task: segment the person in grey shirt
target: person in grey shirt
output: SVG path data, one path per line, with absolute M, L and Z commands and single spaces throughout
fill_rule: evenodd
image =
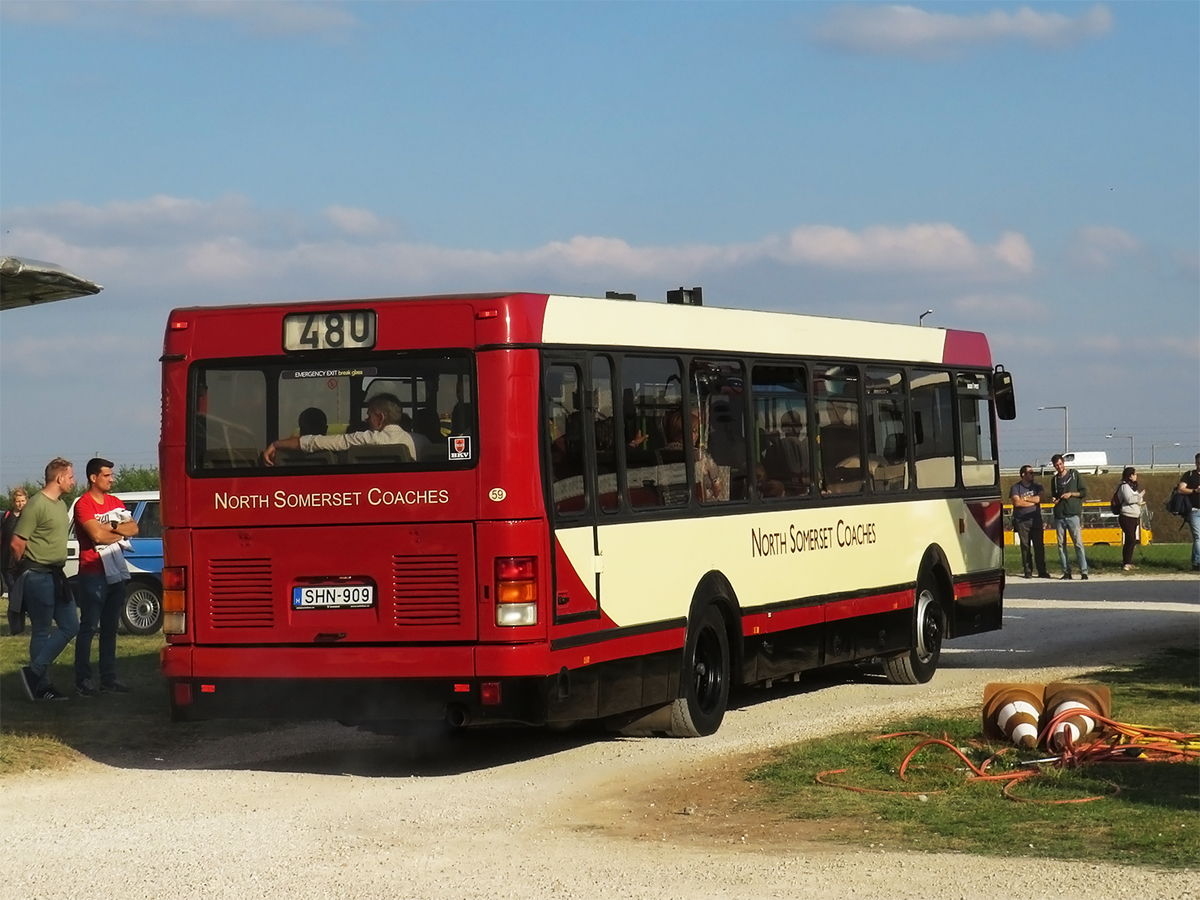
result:
M 1050 578 L 1045 562 L 1043 524 L 1040 505 L 1045 496 L 1045 487 L 1034 480 L 1034 473 L 1031 466 L 1025 465 L 1020 469 L 1020 480 L 1013 485 L 1009 492 L 1013 507 L 1013 529 L 1020 546 L 1024 578 L 1031 578 L 1035 564 L 1039 578 Z

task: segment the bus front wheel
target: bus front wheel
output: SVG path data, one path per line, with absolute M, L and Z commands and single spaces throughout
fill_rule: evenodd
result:
M 913 647 L 908 651 L 884 660 L 884 672 L 889 682 L 897 684 L 912 684 L 925 683 L 931 680 L 938 666 L 945 625 L 945 616 L 938 595 L 938 587 L 931 573 L 925 571 L 918 580 L 914 613 L 914 626 Z
M 669 735 L 676 737 L 699 737 L 715 733 L 719 728 L 728 704 L 731 665 L 729 643 L 724 618 L 714 605 L 706 606 L 688 633 L 682 676 L 681 696 L 672 703 Z

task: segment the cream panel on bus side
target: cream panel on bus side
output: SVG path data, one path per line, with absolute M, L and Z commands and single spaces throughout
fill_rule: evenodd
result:
M 710 307 L 698 307 L 647 302 L 606 300 L 552 295 L 547 299 L 541 339 L 551 344 L 606 346 L 679 346 L 705 351 L 765 353 L 855 358 L 900 359 L 910 362 L 942 363 L 947 331 L 943 329 L 805 315 Z
M 707 571 L 719 571 L 728 579 L 743 610 L 777 603 L 830 596 L 862 595 L 915 583 L 924 553 L 932 544 L 942 548 L 954 577 L 967 571 L 958 533 L 960 517 L 945 499 L 884 504 L 749 512 L 737 515 L 600 525 L 598 541 L 604 561 L 601 600 L 605 614 L 622 627 L 686 616 L 696 586 Z

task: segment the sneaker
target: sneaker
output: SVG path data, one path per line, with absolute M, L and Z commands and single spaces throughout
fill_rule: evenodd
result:
M 1042 572 L 1038 574 L 1038 577 L 1044 579 L 1049 579 L 1053 577 L 1047 572 Z
M 18 673 L 25 692 L 29 700 L 33 701 L 37 692 L 37 679 L 29 666 L 22 666 Z
M 1125 571 L 1130 571 L 1134 569 L 1134 566 L 1130 564 L 1126 564 L 1122 566 L 1124 572 Z
M 102 683 L 99 692 L 104 693 L 111 693 L 126 694 L 132 692 L 130 688 L 117 680 Z
M 1080 578 L 1080 580 L 1088 580 L 1089 577 L 1087 573 L 1081 573 Z
M 1030 573 L 1024 573 L 1023 576 L 1024 579 L 1030 579 L 1032 578 L 1032 574 Z
M 83 697 L 94 697 L 99 695 L 100 691 L 94 688 L 89 681 L 84 681 L 76 684 L 76 695 Z
M 1062 575 L 1059 580 L 1071 580 L 1073 576 L 1069 572 Z
M 36 696 L 36 700 L 49 701 L 64 701 L 69 699 L 68 695 L 59 691 L 53 684 L 49 684 L 38 692 Z

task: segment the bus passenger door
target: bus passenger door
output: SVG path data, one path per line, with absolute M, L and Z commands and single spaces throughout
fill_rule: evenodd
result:
M 584 380 L 582 358 L 546 359 L 543 371 L 543 395 L 550 492 L 550 509 L 554 542 L 554 579 L 553 624 L 599 618 L 600 558 L 596 550 L 595 501 L 594 479 L 588 459 L 593 430 L 589 421 L 592 403 Z

